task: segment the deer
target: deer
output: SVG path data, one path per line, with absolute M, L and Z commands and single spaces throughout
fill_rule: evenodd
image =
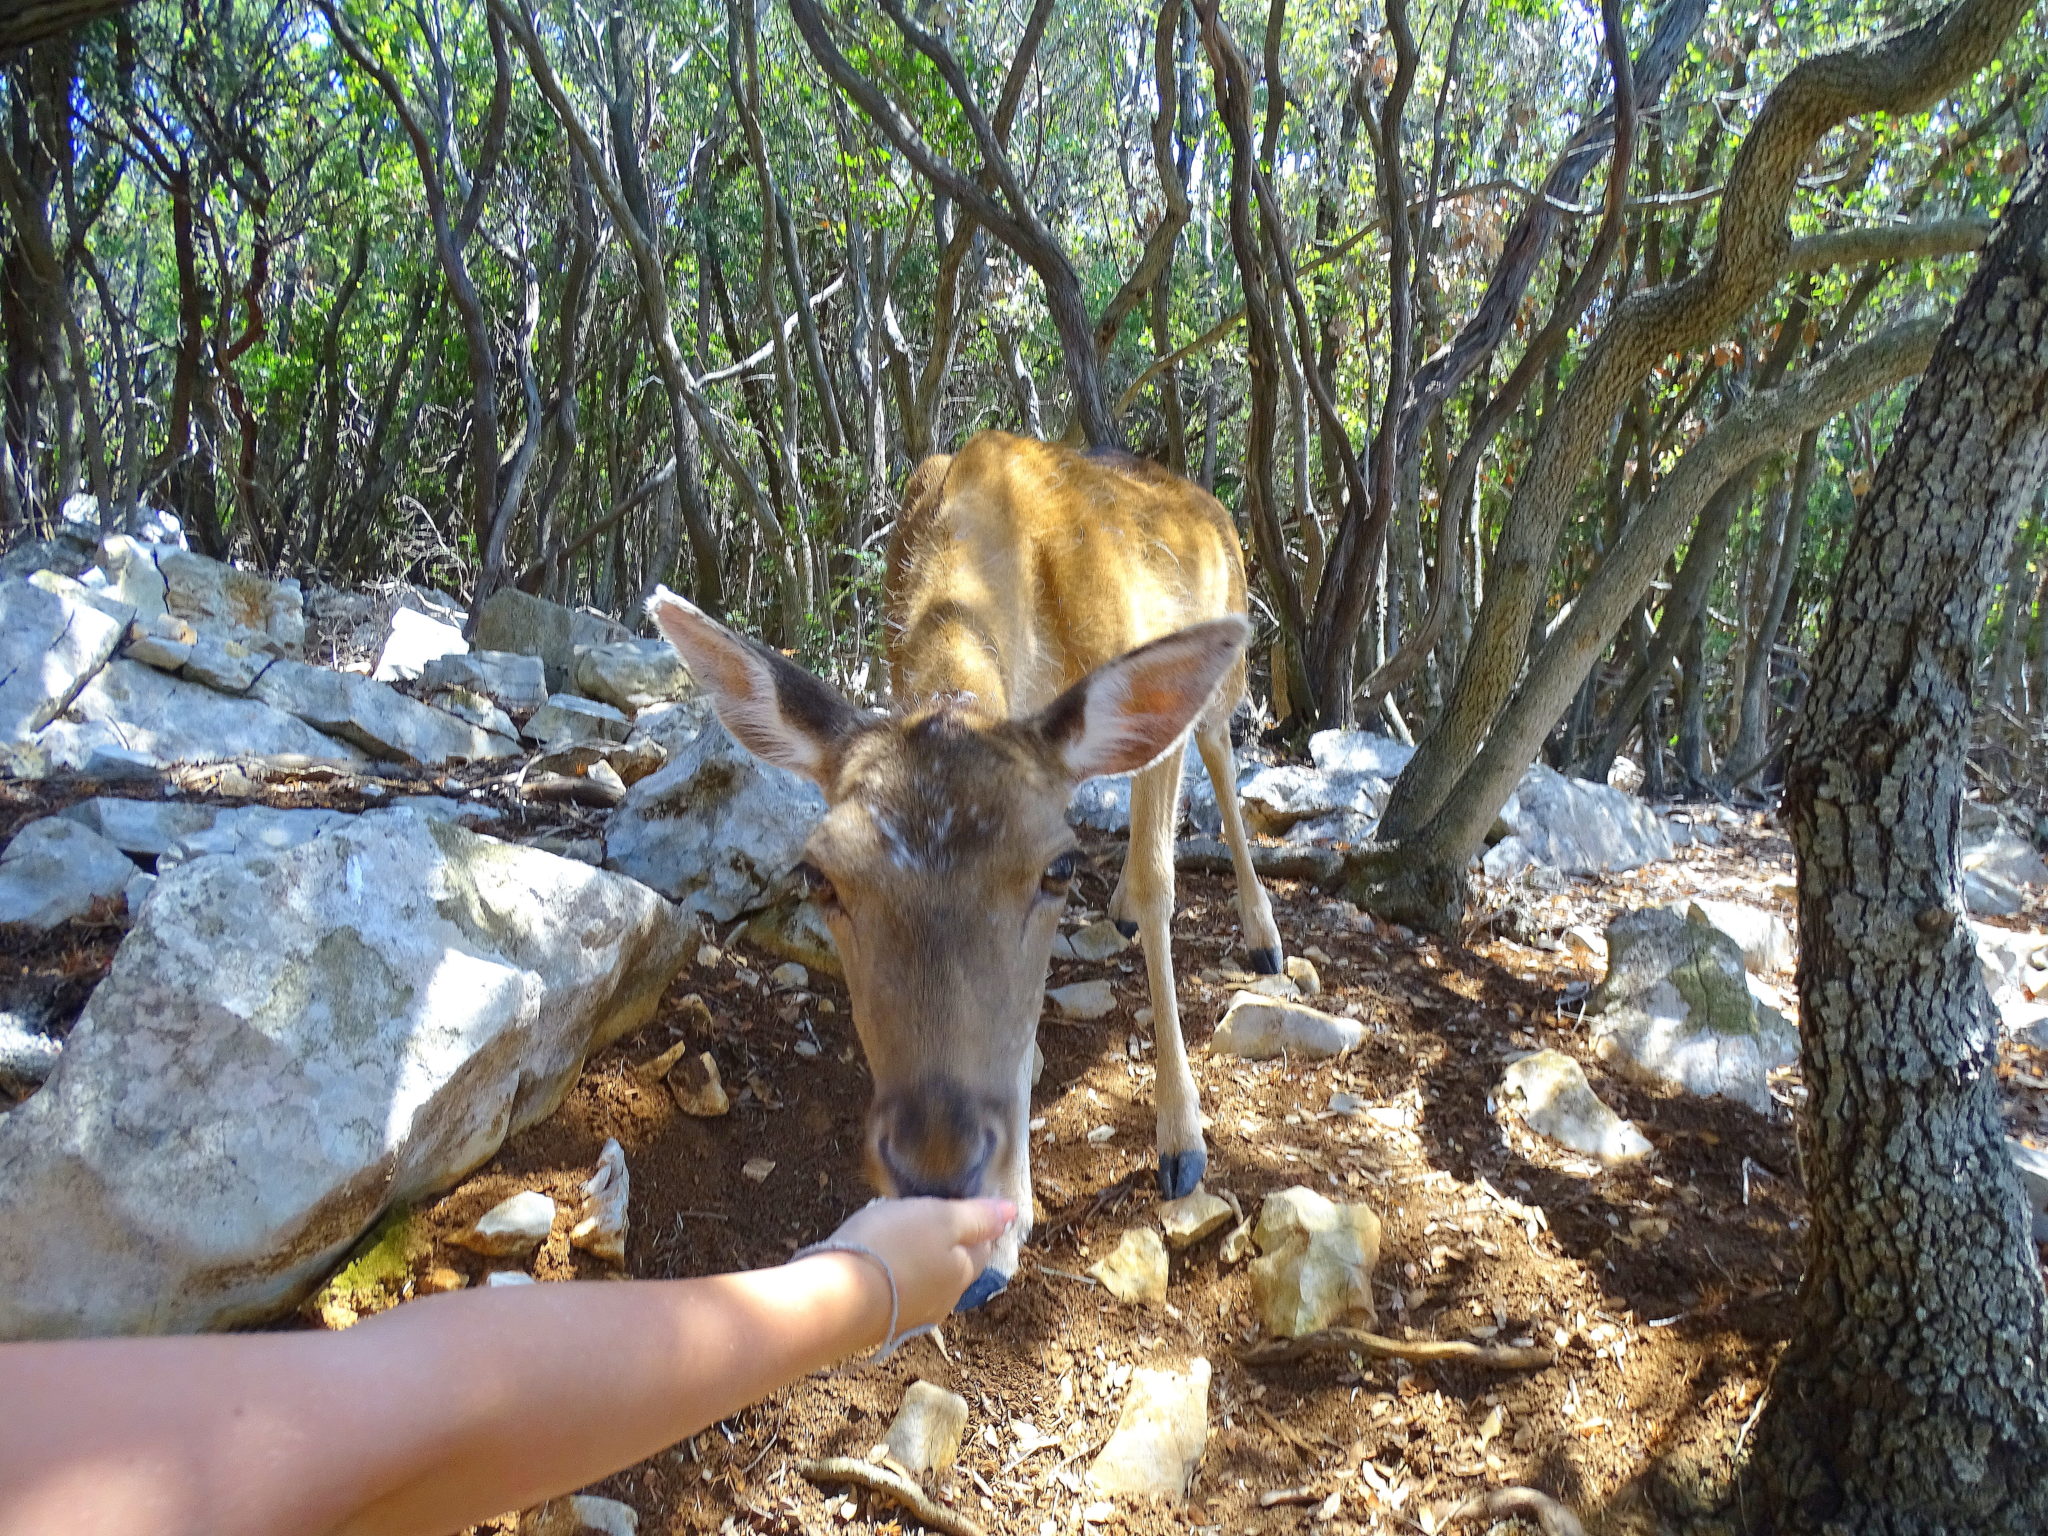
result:
M 864 1135 L 868 1176 L 885 1195 L 1008 1196 L 1021 1214 L 959 1306 L 976 1307 L 1009 1285 L 1032 1222 L 1029 1119 L 1035 1041 L 1054 940 L 1082 855 L 1065 815 L 1075 788 L 1093 776 L 1131 773 L 1129 851 L 1106 910 L 1121 932 L 1141 941 L 1153 1013 L 1158 1187 L 1166 1200 L 1193 1193 L 1208 1167 L 1198 1096 L 1180 1024 L 1169 931 L 1175 902 L 1174 846 L 1186 739 L 1191 733 L 1213 786 L 1232 862 L 1243 942 L 1254 971 L 1280 972 L 1285 956 L 1269 898 L 1254 869 L 1240 806 L 1229 720 L 1246 687 L 1247 595 L 1242 547 L 1228 512 L 1206 491 L 1146 460 L 986 431 L 912 472 L 887 551 L 882 601 L 891 710 L 873 715 L 776 650 L 730 629 L 663 587 L 648 600 L 649 615 L 695 677 L 728 732 L 758 759 L 813 780 L 828 802 L 794 872 L 832 931 L 874 1091 Z

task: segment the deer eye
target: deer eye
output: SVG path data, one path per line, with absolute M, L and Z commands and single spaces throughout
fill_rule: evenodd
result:
M 824 906 L 832 906 L 837 904 L 836 892 L 832 883 L 816 866 L 808 862 L 801 862 L 795 866 L 794 873 L 806 898 Z
M 1062 896 L 1066 894 L 1073 880 L 1079 861 L 1079 852 L 1069 851 L 1061 855 L 1048 865 L 1041 878 L 1041 889 L 1048 895 Z

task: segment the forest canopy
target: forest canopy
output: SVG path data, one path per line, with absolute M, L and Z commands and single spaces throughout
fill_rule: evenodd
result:
M 9 8 L 8 33 L 88 19 L 7 57 L 0 332 L 6 367 L 0 535 L 31 535 L 85 492 L 111 525 L 167 505 L 208 552 L 336 584 L 412 579 L 479 600 L 506 584 L 621 614 L 665 581 L 857 686 L 871 686 L 882 549 L 910 468 L 986 427 L 1130 448 L 1212 488 L 1244 532 L 1272 723 L 1452 723 L 1437 794 L 1392 808 L 1390 831 L 1424 827 L 1486 741 L 1598 777 L 1632 749 L 1659 790 L 1770 779 L 1859 492 L 2039 121 L 2042 38 L 2035 18 L 1979 58 L 1917 61 L 1796 127 L 1744 173 L 1741 152 L 1800 64 L 1916 19 L 1896 6 L 1434 0 L 1434 4 L 854 5 L 560 4 L 550 0 L 153 0 Z M 2022 526 L 1982 659 L 1995 702 L 2021 721 L 2040 713 L 2048 675 L 2042 516 Z M 1569 622 L 1574 661 L 1542 645 Z

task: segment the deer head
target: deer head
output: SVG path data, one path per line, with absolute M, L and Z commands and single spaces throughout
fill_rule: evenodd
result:
M 1030 1212 L 1027 1135 L 1031 1057 L 1052 943 L 1080 855 L 1064 816 L 1074 787 L 1089 776 L 1135 771 L 1172 747 L 1211 698 L 1244 644 L 1250 626 L 1237 615 L 1202 623 L 1137 648 L 1090 673 L 1036 714 L 1006 719 L 962 696 L 885 718 L 859 711 L 826 682 L 662 589 L 649 603 L 649 613 L 704 688 L 730 734 L 760 759 L 808 777 L 822 788 L 830 809 L 809 838 L 800 872 L 829 923 L 845 970 L 855 1024 L 875 1083 L 865 1140 L 871 1178 L 888 1195 L 1006 1195 Z

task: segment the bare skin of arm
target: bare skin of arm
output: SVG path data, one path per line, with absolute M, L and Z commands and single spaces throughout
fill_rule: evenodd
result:
M 874 1259 L 829 1252 L 770 1269 L 682 1281 L 543 1285 L 459 1293 L 410 1303 L 339 1334 L 262 1334 L 0 1345 L 0 1536 L 263 1536 L 315 1532 L 344 1536 L 437 1536 L 583 1486 L 679 1441 L 780 1386 L 882 1340 L 890 1318 L 889 1284 Z M 882 1201 L 855 1216 L 837 1234 L 884 1255 L 901 1291 L 900 1329 L 940 1320 L 981 1268 L 993 1241 L 1015 1216 L 1007 1201 Z

